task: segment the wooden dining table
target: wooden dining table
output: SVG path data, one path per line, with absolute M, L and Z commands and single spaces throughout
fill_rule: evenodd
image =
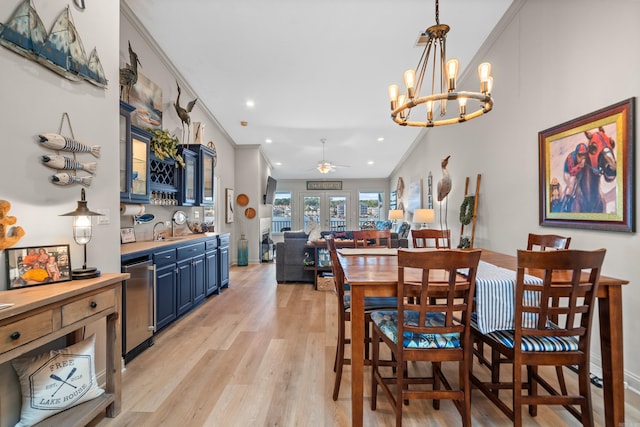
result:
M 364 296 L 395 296 L 397 291 L 397 256 L 375 253 L 370 254 L 358 253 L 342 254 L 338 250 L 338 257 L 345 274 L 345 282 L 349 283 L 351 290 L 351 349 L 352 353 L 351 376 L 352 426 L 359 427 L 363 425 L 364 391 L 363 393 L 365 320 L 364 309 Z M 622 311 L 622 285 L 628 284 L 627 280 L 601 276 L 597 295 L 600 330 L 601 358 L 603 381 L 603 394 L 606 426 L 618 426 L 624 424 L 624 389 Z M 516 256 L 482 249 L 481 260 L 508 269 L 516 270 Z

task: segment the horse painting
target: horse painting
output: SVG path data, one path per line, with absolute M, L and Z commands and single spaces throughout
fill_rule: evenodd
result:
M 606 204 L 604 196 L 601 189 L 601 177 L 607 182 L 611 182 L 616 179 L 617 169 L 617 164 L 614 152 L 615 141 L 605 134 L 604 130 L 601 126 L 597 131 L 593 132 L 585 131 L 589 153 L 584 167 L 578 176 L 577 183 L 573 195 L 565 206 L 563 210 L 567 212 L 605 213 Z

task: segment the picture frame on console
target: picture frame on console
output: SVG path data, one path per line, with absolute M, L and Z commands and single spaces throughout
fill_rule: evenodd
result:
M 71 280 L 71 262 L 70 258 L 69 245 L 53 245 L 49 246 L 39 246 L 5 249 L 5 257 L 8 289 L 14 289 L 40 285 L 46 285 Z
M 539 163 L 539 211 L 540 225 L 561 227 L 628 232 L 635 232 L 634 170 L 635 146 L 634 124 L 635 112 L 635 97 L 625 100 L 542 131 L 538 135 Z

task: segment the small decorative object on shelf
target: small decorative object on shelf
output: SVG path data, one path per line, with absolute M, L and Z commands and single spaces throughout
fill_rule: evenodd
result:
M 15 216 L 8 216 L 7 214 L 11 207 L 11 203 L 5 200 L 0 200 L 0 251 L 1 251 L 16 244 L 25 234 L 25 232 L 21 226 L 14 226 L 17 220 Z
M 174 105 L 176 112 L 182 123 L 183 134 L 182 135 L 182 141 L 189 141 L 190 135 L 190 113 L 197 102 L 197 98 L 191 101 L 187 104 L 186 108 L 180 106 L 181 89 L 179 85 L 176 80 L 177 90 L 178 94 Z M 185 123 L 187 127 L 187 139 L 185 140 L 184 132 L 185 130 Z
M 150 148 L 158 159 L 162 160 L 168 157 L 175 160 L 183 167 L 186 166 L 182 156 L 178 153 L 178 147 L 179 141 L 177 136 L 170 134 L 169 131 L 160 129 L 149 129 L 145 129 L 152 134 L 150 141 L 151 143 Z
M 119 72 L 120 88 L 120 99 L 125 101 L 125 93 L 126 95 L 126 102 L 130 102 L 130 93 L 133 86 L 137 83 L 138 77 L 138 70 L 137 72 L 138 65 L 141 65 L 137 55 L 131 48 L 131 44 L 129 41 L 128 46 L 130 63 L 121 68 Z

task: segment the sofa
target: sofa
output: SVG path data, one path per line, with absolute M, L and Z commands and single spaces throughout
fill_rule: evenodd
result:
M 305 252 L 305 246 L 308 240 L 308 234 L 302 231 L 285 231 L 283 234 L 284 241 L 276 243 L 276 281 L 281 284 L 284 283 L 314 282 L 314 270 L 304 270 Z M 391 232 L 391 247 L 396 248 L 400 247 L 407 248 L 410 225 L 406 222 L 399 225 L 396 230 Z M 353 237 L 352 231 L 323 231 L 320 233 L 322 238 L 329 234 L 333 234 L 335 239 L 351 240 Z
M 276 243 L 276 277 L 277 283 L 298 282 L 314 282 L 314 271 L 304 269 L 305 252 L 304 248 L 308 240 L 308 234 L 302 231 L 286 231 L 283 233 L 284 241 Z

